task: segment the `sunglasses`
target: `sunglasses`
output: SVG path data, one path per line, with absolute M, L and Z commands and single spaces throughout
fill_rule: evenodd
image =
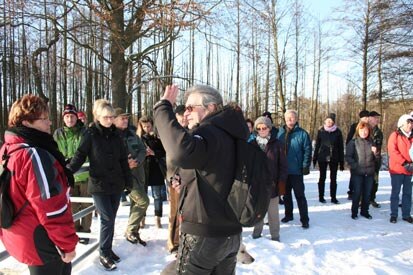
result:
M 268 127 L 260 127 L 262 128 L 259 127 L 255 129 L 258 131 L 264 131 L 268 129 Z
M 198 104 L 196 105 L 189 105 L 185 106 L 185 110 L 189 112 L 192 112 L 193 111 L 195 107 L 203 107 L 203 106 L 202 104 Z

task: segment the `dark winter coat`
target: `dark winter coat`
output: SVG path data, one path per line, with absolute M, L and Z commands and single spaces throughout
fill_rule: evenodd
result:
M 70 163 L 70 170 L 77 171 L 88 157 L 90 164 L 88 190 L 90 194 L 100 193 L 101 194 L 110 194 L 121 193 L 125 187 L 131 188 L 132 184 L 132 179 L 128 163 L 128 158 L 127 149 L 114 124 L 110 128 L 106 128 L 95 122 L 85 133 L 75 154 Z
M 312 147 L 309 135 L 305 130 L 298 126 L 298 122 L 292 130 L 288 130 L 286 125 L 279 129 L 277 138 L 283 143 L 283 146 L 287 156 L 288 162 L 288 175 L 303 175 L 303 168 L 310 168 L 311 161 Z
M 268 166 L 271 173 L 271 176 L 274 183 L 272 190 L 271 198 L 274 198 L 278 196 L 284 194 L 279 194 L 279 190 L 285 190 L 285 186 L 280 186 L 281 184 L 285 185 L 287 180 L 288 174 L 288 165 L 286 156 L 284 151 L 282 147 L 282 144 L 275 136 L 271 135 L 270 139 L 267 144 L 265 150 L 268 160 Z M 258 145 L 255 139 L 251 140 L 251 144 Z
M 125 130 L 118 129 L 120 135 L 123 139 L 125 145 L 128 149 L 128 155 L 138 163 L 138 167 L 131 169 L 131 172 L 135 179 L 132 181 L 134 182 L 133 189 L 139 188 L 137 185 L 145 186 L 145 172 L 144 167 L 146 155 L 146 150 L 145 146 L 140 137 L 136 135 L 135 131 L 127 127 Z
M 340 129 L 338 127 L 335 131 L 331 132 L 326 131 L 322 126 L 317 133 L 316 143 L 314 152 L 313 161 L 327 162 L 331 162 L 340 163 L 340 165 L 344 165 L 344 148 L 343 137 Z
M 347 135 L 346 141 L 346 145 L 352 140 L 355 134 L 357 126 L 359 122 L 355 122 L 357 123 L 353 123 L 350 127 L 349 131 Z
M 160 139 L 156 135 L 152 134 L 145 134 L 142 136 L 142 140 L 146 146 L 150 148 L 154 152 L 154 156 L 147 156 L 145 165 L 146 179 L 146 184 L 149 186 L 159 186 L 165 184 L 164 180 L 166 176 L 166 155 L 165 150 Z
M 225 211 L 225 199 L 228 195 L 234 180 L 235 172 L 235 138 L 247 139 L 248 131 L 242 114 L 229 107 L 221 111 L 205 117 L 198 126 L 190 131 L 186 131 L 177 121 L 170 101 L 162 100 L 154 106 L 154 120 L 167 153 L 168 157 L 172 164 L 181 168 L 180 173 L 182 180 L 188 184 L 181 192 L 180 212 L 182 222 L 180 230 L 184 233 L 209 237 L 225 237 L 241 233 L 242 229 L 238 221 L 232 213 Z
M 375 171 L 375 163 L 376 157 L 371 149 L 373 145 L 371 139 L 365 139 L 358 137 L 349 142 L 346 147 L 346 153 L 345 158 L 351 170 L 351 173 L 355 175 L 370 176 L 374 175 Z

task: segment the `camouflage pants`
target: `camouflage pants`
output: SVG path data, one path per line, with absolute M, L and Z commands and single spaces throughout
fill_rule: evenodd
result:
M 77 232 L 83 232 L 90 233 L 90 229 L 92 220 L 92 213 L 91 213 L 78 220 L 75 223 L 75 227 Z M 87 181 L 83 181 L 85 182 L 77 182 L 75 186 L 71 189 L 71 193 L 70 191 L 72 197 L 90 197 L 87 190 L 87 185 L 88 187 Z M 88 203 L 77 203 L 71 202 L 72 210 L 74 214 L 90 206 L 92 204 Z
M 127 233 L 138 232 L 139 230 L 140 223 L 145 216 L 149 203 L 149 199 L 145 191 L 143 186 L 135 184 L 129 195 L 130 200 L 131 204 L 130 207 L 130 211 L 128 223 L 126 231 Z

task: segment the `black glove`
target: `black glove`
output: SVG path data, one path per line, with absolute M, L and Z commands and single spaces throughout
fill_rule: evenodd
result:
M 308 175 L 310 172 L 309 167 L 304 167 L 302 170 L 303 175 Z
M 344 171 L 344 163 L 342 162 L 340 162 L 339 167 L 340 171 Z
M 403 166 L 407 172 L 412 173 L 413 173 L 413 163 L 411 163 L 405 162 L 403 165 Z

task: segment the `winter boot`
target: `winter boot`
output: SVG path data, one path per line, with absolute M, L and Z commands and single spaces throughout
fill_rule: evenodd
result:
M 330 190 L 331 202 L 335 204 L 339 204 L 339 202 L 336 197 L 337 185 L 337 183 L 335 182 L 331 182 L 330 185 Z
M 162 228 L 161 219 L 161 217 L 157 216 L 156 217 L 156 223 L 155 221 L 156 225 L 157 228 Z
M 324 203 L 326 203 L 326 200 L 324 198 L 324 192 L 325 184 L 320 182 L 318 183 L 319 197 L 319 202 Z

